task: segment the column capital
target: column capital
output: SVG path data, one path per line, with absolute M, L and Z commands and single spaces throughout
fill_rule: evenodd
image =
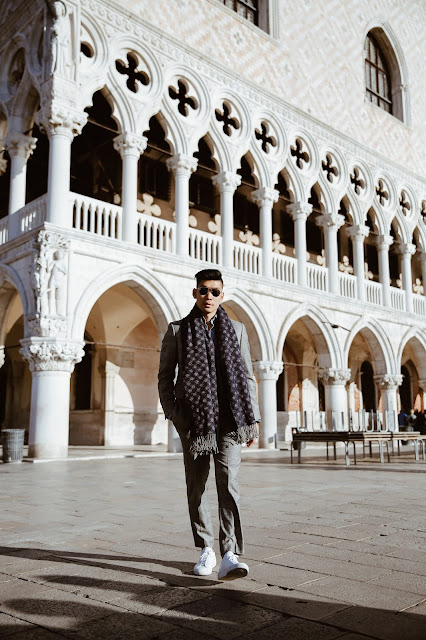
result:
M 11 158 L 18 156 L 27 160 L 33 152 L 36 147 L 37 138 L 32 137 L 19 132 L 11 132 L 3 139 L 2 143 Z
M 319 376 L 323 381 L 325 385 L 329 386 L 340 385 L 344 385 L 350 380 L 351 374 L 351 369 L 337 369 L 331 368 L 329 369 L 323 369 L 319 371 Z
M 419 386 L 422 390 L 426 391 L 426 379 L 420 379 L 418 380 Z
M 317 217 L 315 222 L 317 226 L 321 226 L 321 227 L 330 229 L 331 230 L 337 230 L 344 225 L 345 219 L 343 215 L 337 214 L 328 213 Z
M 185 175 L 189 177 L 196 169 L 198 164 L 198 160 L 193 156 L 185 155 L 187 154 L 178 153 L 173 156 L 166 161 L 166 164 L 169 170 L 174 172 L 175 176 L 180 175 Z
M 40 127 L 47 135 L 50 138 L 55 135 L 65 135 L 71 140 L 76 136 L 80 134 L 88 119 L 88 113 L 79 111 L 56 104 L 50 104 L 39 110 L 35 115 L 35 120 Z
M 380 249 L 387 249 L 393 244 L 394 240 L 394 238 L 389 234 L 381 234 L 377 236 L 376 241 L 377 247 Z
M 256 190 L 252 191 L 250 195 L 250 199 L 259 206 L 261 207 L 267 204 L 271 205 L 277 202 L 279 197 L 279 191 L 275 189 L 268 187 L 263 187 Z
M 374 380 L 378 386 L 382 388 L 391 390 L 395 390 L 402 384 L 403 380 L 403 374 L 383 374 L 381 375 L 375 375 Z
M 351 225 L 353 226 L 347 228 L 347 230 L 348 236 L 354 239 L 365 238 L 369 236 L 370 230 L 368 226 L 366 225 Z
M 259 380 L 274 380 L 276 381 L 283 370 L 283 361 L 258 361 L 253 364 L 256 375 Z
M 19 351 L 24 359 L 29 363 L 30 372 L 57 371 L 72 373 L 75 364 L 81 361 L 84 355 L 84 342 L 80 342 L 62 341 L 51 339 L 33 337 L 20 340 L 22 346 Z
M 416 245 L 415 245 L 411 243 L 400 243 L 397 247 L 397 252 L 403 255 L 407 255 L 412 256 L 415 254 L 416 250 Z
M 287 211 L 293 218 L 293 220 L 302 219 L 306 220 L 308 216 L 312 213 L 313 206 L 309 202 L 304 202 L 298 201 L 300 202 L 295 202 L 287 206 Z
M 237 188 L 241 183 L 241 175 L 227 171 L 224 171 L 220 173 L 213 176 L 212 179 L 213 184 L 218 188 L 220 192 L 229 192 L 234 193 Z
M 0 368 L 4 365 L 5 359 L 5 348 L 4 346 L 0 346 Z
M 138 135 L 130 132 L 124 132 L 113 139 L 113 145 L 115 150 L 119 152 L 122 158 L 126 156 L 132 156 L 138 158 L 145 151 L 148 141 L 147 137 Z

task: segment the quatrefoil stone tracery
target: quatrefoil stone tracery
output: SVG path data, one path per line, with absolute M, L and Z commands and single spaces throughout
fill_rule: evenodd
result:
M 389 192 L 385 189 L 386 185 L 382 179 L 379 179 L 378 184 L 376 188 L 376 193 L 378 198 L 381 205 L 384 206 L 389 199 Z
M 400 204 L 401 210 L 404 215 L 408 215 L 411 209 L 411 205 L 408 199 L 406 192 L 402 189 L 399 202 Z
M 177 82 L 177 90 L 172 86 L 169 87 L 169 95 L 172 100 L 178 100 L 178 106 L 177 106 L 179 113 L 185 117 L 189 116 L 188 110 L 188 106 L 195 111 L 198 107 L 198 103 L 195 97 L 189 95 L 189 90 L 186 84 L 183 80 L 179 79 Z
M 326 154 L 326 159 L 322 163 L 322 169 L 326 174 L 327 180 L 331 183 L 333 182 L 335 177 L 337 178 L 339 174 L 338 168 L 335 166 L 333 158 L 330 154 Z
M 303 163 L 308 164 L 310 159 L 308 152 L 303 150 L 303 145 L 304 147 L 303 141 L 297 138 L 295 142 L 295 146 L 290 146 L 290 153 L 295 159 L 296 164 L 299 169 L 303 169 Z
M 223 122 L 223 131 L 226 135 L 230 137 L 234 131 L 231 129 L 237 130 L 240 128 L 240 124 L 237 118 L 230 116 L 232 108 L 228 103 L 224 102 L 223 101 L 222 110 L 218 109 L 215 110 L 215 116 L 218 122 Z
M 275 136 L 269 135 L 269 127 L 268 122 L 262 121 L 259 129 L 255 129 L 255 136 L 257 140 L 261 141 L 262 150 L 266 153 L 270 153 L 270 147 L 274 148 L 278 145 Z
M 365 188 L 365 180 L 363 179 L 361 171 L 356 167 L 355 167 L 353 171 L 353 174 L 350 174 L 350 180 L 356 194 L 359 195 Z
M 122 60 L 118 59 L 116 61 L 116 69 L 120 74 L 128 76 L 126 83 L 128 89 L 134 93 L 137 93 L 139 89 L 139 83 L 145 86 L 149 85 L 149 79 L 146 73 L 138 70 L 138 60 L 134 54 L 128 53 L 127 56 L 127 66 Z

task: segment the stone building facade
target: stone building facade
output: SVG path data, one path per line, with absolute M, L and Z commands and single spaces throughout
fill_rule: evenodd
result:
M 160 344 L 169 322 L 190 312 L 195 271 L 216 264 L 224 274 L 226 310 L 247 325 L 262 411 L 260 447 L 274 447 L 277 439 L 291 439 L 291 427 L 303 421 L 340 428 L 358 424 L 371 411 L 393 429 L 397 410 L 425 409 L 426 377 L 426 124 L 424 113 L 426 43 L 420 35 L 426 26 L 425 4 L 414 0 L 347 1 L 223 0 L 32 0 L 18 3 L 7 1 L 0 17 L 0 141 L 0 393 L 0 422 L 3 427 L 26 427 L 31 457 L 65 457 L 68 444 L 115 445 L 168 442 L 172 448 L 174 435 L 159 407 L 156 383 Z

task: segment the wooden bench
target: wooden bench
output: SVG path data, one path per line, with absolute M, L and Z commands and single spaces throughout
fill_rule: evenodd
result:
M 364 447 L 368 443 L 371 457 L 372 453 L 372 444 L 379 444 L 380 462 L 384 463 L 383 443 L 386 443 L 388 463 L 390 459 L 389 443 L 392 442 L 392 432 L 354 431 L 293 431 L 293 443 L 297 444 L 298 456 L 298 463 L 301 463 L 301 454 L 302 444 L 305 442 L 324 443 L 327 447 L 327 461 L 329 458 L 329 452 L 328 448 L 330 443 L 333 443 L 334 453 L 334 459 L 336 459 L 336 442 L 343 442 L 345 446 L 345 457 L 346 465 L 350 466 L 349 446 L 351 442 L 353 446 L 354 464 L 356 465 L 357 461 L 356 454 L 356 442 L 362 442 Z M 291 463 L 293 463 L 293 445 L 291 448 Z

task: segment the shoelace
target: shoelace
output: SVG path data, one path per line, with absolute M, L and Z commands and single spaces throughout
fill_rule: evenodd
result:
M 205 565 L 209 556 L 211 552 L 210 552 L 206 550 L 205 552 L 204 550 L 200 557 L 199 562 L 198 564 L 203 565 Z
M 228 557 L 231 562 L 235 563 L 239 563 L 239 559 L 238 556 L 233 553 L 231 553 Z

